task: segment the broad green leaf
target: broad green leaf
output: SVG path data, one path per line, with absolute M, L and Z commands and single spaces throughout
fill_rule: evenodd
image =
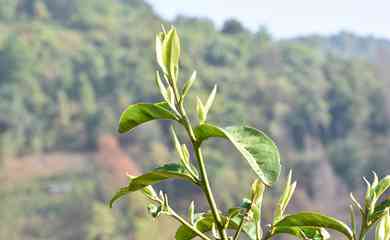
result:
M 299 228 L 306 227 L 320 227 L 335 230 L 343 234 L 349 238 L 347 239 L 352 239 L 353 234 L 349 227 L 344 223 L 337 219 L 317 213 L 313 212 L 302 212 L 295 214 L 286 216 L 280 221 L 273 226 L 276 228 L 282 228 L 301 227 Z
M 124 187 L 119 190 L 110 201 L 110 207 L 112 207 L 113 203 L 118 199 L 122 197 L 128 193 L 137 191 L 146 187 L 150 185 L 156 184 L 162 181 L 170 179 L 180 179 L 189 181 L 194 182 L 193 178 L 189 175 L 187 173 L 184 167 L 180 165 L 176 164 L 168 164 L 161 167 L 155 169 L 143 175 L 137 177 L 131 180 L 127 187 Z
M 144 103 L 140 103 L 129 106 L 122 114 L 119 121 L 119 127 L 118 131 L 121 133 L 125 133 L 142 124 L 152 120 L 164 119 L 167 120 L 176 120 L 176 116 L 169 110 L 169 106 L 165 101 L 160 103 L 152 104 Z
M 200 232 L 205 233 L 212 231 L 214 220 L 213 216 L 210 214 L 206 214 L 196 214 L 195 221 L 195 226 Z M 190 240 L 198 236 L 191 229 L 184 225 L 181 225 L 178 229 L 175 236 L 175 240 Z M 246 223 L 243 228 L 243 232 L 248 236 L 250 240 L 256 240 L 256 226 L 252 223 Z M 236 230 L 240 224 L 241 218 L 237 216 L 229 220 L 229 222 L 226 229 Z M 223 217 L 223 221 L 227 221 L 227 217 Z
M 132 191 L 136 191 L 145 187 L 151 185 L 158 183 L 164 180 L 171 179 L 181 179 L 191 181 L 193 181 L 193 179 L 187 172 L 183 166 L 178 164 L 167 164 L 163 166 L 155 169 L 143 175 L 139 176 L 135 178 L 129 183 L 128 188 Z
M 201 142 L 211 137 L 218 137 L 228 139 L 243 156 L 257 175 L 262 181 L 265 184 L 269 186 L 273 184 L 278 179 L 281 169 L 279 152 L 277 147 L 271 139 L 265 134 L 257 129 L 245 126 L 234 126 L 225 128 L 221 128 L 210 124 L 202 124 L 194 130 L 197 140 Z
M 371 222 L 375 222 L 377 221 L 382 217 L 385 212 L 386 208 L 390 208 L 390 198 L 386 199 L 376 206 L 373 214 L 371 215 L 370 220 Z
M 284 234 L 289 234 L 297 237 L 304 240 L 325 240 L 329 238 L 329 234 L 324 228 L 308 227 L 281 227 L 279 228 L 275 228 L 273 232 L 273 235 Z

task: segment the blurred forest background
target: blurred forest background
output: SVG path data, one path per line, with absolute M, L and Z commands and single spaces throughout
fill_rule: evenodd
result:
M 0 0 L 0 239 L 15 240 L 68 239 L 109 240 L 171 239 L 176 223 L 164 218 L 159 219 L 160 225 L 152 224 L 146 213 L 142 197 L 135 194 L 117 204 L 113 210 L 107 208 L 107 201 L 118 188 L 126 182 L 126 172 L 136 174 L 160 164 L 178 160 L 168 136 L 168 124 L 164 122 L 149 124 L 128 135 L 120 136 L 116 133 L 117 121 L 122 110 L 130 103 L 158 101 L 160 97 L 154 86 L 154 71 L 157 67 L 154 55 L 154 37 L 161 24 L 175 24 L 183 40 L 182 81 L 186 80 L 194 69 L 199 72 L 194 95 L 206 97 L 214 84 L 218 84 L 220 94 L 210 118 L 224 126 L 236 123 L 247 123 L 268 132 L 280 146 L 285 173 L 291 167 L 298 182 L 298 188 L 290 209 L 318 210 L 345 219 L 349 192 L 362 193 L 363 187 L 361 176 L 368 176 L 373 169 L 381 175 L 390 173 L 390 40 L 364 37 L 344 32 L 330 36 L 313 35 L 296 38 L 276 40 L 265 27 L 255 32 L 247 30 L 239 21 L 230 19 L 219 29 L 210 20 L 181 16 L 170 22 L 160 18 L 147 3 L 140 0 Z M 222 208 L 239 203 L 254 176 L 231 146 L 215 141 L 205 150 L 211 174 L 213 188 L 218 189 L 217 196 Z M 204 202 L 198 191 L 182 183 L 167 182 L 159 186 L 175 197 L 172 204 L 184 210 L 188 205 L 190 197 Z M 265 218 L 270 219 L 273 197 L 268 197 Z M 283 177 L 271 192 L 274 197 L 280 192 Z

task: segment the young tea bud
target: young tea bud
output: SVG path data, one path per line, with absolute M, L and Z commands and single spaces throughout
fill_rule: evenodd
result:
M 199 97 L 198 96 L 197 101 L 196 110 L 198 115 L 199 123 L 202 124 L 206 121 L 206 112 L 204 106 Z

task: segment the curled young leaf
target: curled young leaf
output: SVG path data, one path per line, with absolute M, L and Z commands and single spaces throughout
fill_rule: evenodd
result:
M 137 177 L 131 180 L 128 186 L 120 189 L 113 197 L 110 202 L 110 206 L 111 208 L 114 202 L 128 193 L 137 191 L 146 187 L 150 185 L 156 184 L 162 181 L 170 179 L 180 179 L 196 183 L 196 182 L 191 175 L 190 176 L 183 166 L 176 164 L 168 164 L 161 167 L 155 169 L 143 175 Z
M 257 175 L 265 185 L 270 186 L 278 179 L 281 167 L 280 162 L 280 157 L 278 149 L 274 142 L 265 134 L 257 129 L 245 126 L 234 126 L 225 128 L 221 128 L 210 124 L 202 124 L 194 129 L 197 140 L 201 142 L 211 137 L 217 137 L 224 138 L 230 141 L 233 145 L 243 156 Z

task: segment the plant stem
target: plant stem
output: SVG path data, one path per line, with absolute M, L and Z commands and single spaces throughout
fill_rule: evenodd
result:
M 201 238 L 204 240 L 211 240 L 210 238 L 203 233 L 201 232 L 188 222 L 179 215 L 172 209 L 170 208 L 169 210 L 171 214 L 172 218 L 173 217 L 181 223 L 190 229 L 195 233 Z
M 245 219 L 245 216 L 243 216 L 241 220 L 238 228 L 233 238 L 233 240 L 238 240 L 238 238 L 243 228 Z
M 368 217 L 368 212 L 367 207 L 364 211 L 364 214 L 362 216 L 362 220 L 361 227 L 358 240 L 364 240 L 368 229 L 367 219 Z
M 209 204 L 218 229 L 219 233 L 223 240 L 228 240 L 228 238 L 222 222 L 222 220 L 217 207 L 216 202 L 212 193 L 208 177 L 207 172 L 202 153 L 200 145 L 197 141 L 196 137 L 193 130 L 189 119 L 185 111 L 183 103 L 179 104 L 179 100 L 177 102 L 179 106 L 179 111 L 182 116 L 183 124 L 191 140 L 191 144 L 192 144 L 199 167 L 202 186 L 202 189 L 206 197 Z
M 204 192 L 205 194 L 212 211 L 212 213 L 216 222 L 219 232 L 223 240 L 227 240 L 228 239 L 223 225 L 222 220 L 217 207 L 216 204 L 209 182 L 206 169 L 203 158 L 202 154 L 201 149 L 198 145 L 199 144 L 195 144 L 194 147 L 195 154 L 199 164 L 201 177 L 204 187 Z

